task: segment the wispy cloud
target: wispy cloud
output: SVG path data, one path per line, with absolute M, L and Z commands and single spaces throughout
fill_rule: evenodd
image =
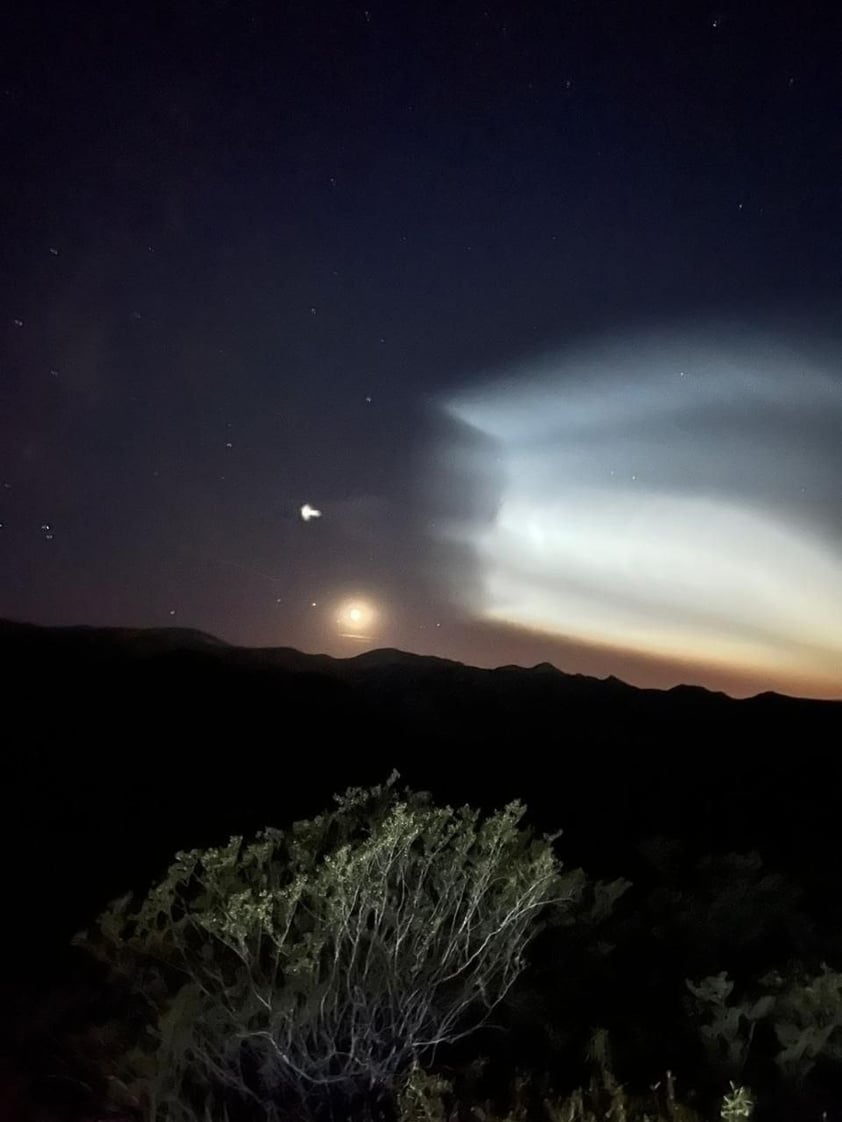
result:
M 484 617 L 620 649 L 777 674 L 786 669 L 819 682 L 842 682 L 842 515 L 836 490 L 842 474 L 842 378 L 773 336 L 712 330 L 664 332 L 598 344 L 497 374 L 487 385 L 446 402 L 448 412 L 495 440 L 504 480 L 496 517 L 483 527 L 451 524 L 449 532 L 471 544 L 477 557 Z

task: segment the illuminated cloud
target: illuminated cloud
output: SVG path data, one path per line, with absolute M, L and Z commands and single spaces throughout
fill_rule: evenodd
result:
M 836 486 L 842 475 L 842 380 L 772 338 L 674 333 L 627 338 L 500 374 L 486 386 L 446 403 L 449 413 L 494 440 L 503 480 L 496 515 L 482 526 L 449 528 L 473 547 L 478 563 L 481 613 L 487 618 L 623 650 L 756 672 L 842 688 L 842 527 Z

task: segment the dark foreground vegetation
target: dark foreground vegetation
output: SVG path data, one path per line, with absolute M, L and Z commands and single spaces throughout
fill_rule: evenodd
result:
M 583 1122 L 587 1119 L 842 1119 L 842 910 L 839 890 L 842 705 L 765 696 L 740 702 L 692 688 L 661 693 L 562 674 L 549 667 L 487 671 L 385 651 L 342 662 L 285 651 L 246 652 L 190 632 L 51 631 L 5 623 L 0 629 L 6 736 L 2 838 L 5 860 L 0 1117 L 78 1121 L 114 1115 L 168 1119 L 439 1119 Z M 394 767 L 401 781 L 382 785 Z

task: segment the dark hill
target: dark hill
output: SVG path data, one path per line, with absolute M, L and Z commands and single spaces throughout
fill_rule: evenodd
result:
M 565 674 L 547 665 L 486 670 L 395 651 L 372 651 L 344 661 L 282 648 L 254 650 L 230 646 L 197 631 L 48 628 L 5 622 L 0 624 L 3 693 L 4 765 L 2 835 L 8 870 L 5 890 L 21 903 L 13 936 L 26 946 L 62 942 L 111 896 L 154 877 L 175 849 L 200 845 L 315 812 L 343 787 L 380 781 L 396 766 L 410 786 L 431 788 L 438 797 L 489 805 L 521 797 L 542 829 L 563 828 L 565 858 L 597 872 L 636 874 L 636 843 L 657 833 L 679 837 L 698 852 L 757 845 L 779 864 L 809 865 L 818 878 L 840 855 L 838 821 L 842 703 L 805 701 L 773 695 L 738 701 L 700 689 L 640 690 L 619 682 Z

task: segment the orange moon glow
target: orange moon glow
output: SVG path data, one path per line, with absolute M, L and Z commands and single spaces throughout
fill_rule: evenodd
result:
M 339 633 L 342 637 L 364 641 L 371 639 L 378 620 L 378 612 L 374 605 L 364 599 L 349 599 L 340 605 L 337 615 L 337 624 Z

